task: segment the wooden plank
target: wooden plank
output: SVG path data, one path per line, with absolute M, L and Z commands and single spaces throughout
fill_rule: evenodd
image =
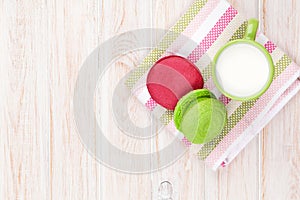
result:
M 258 189 L 259 181 L 259 137 L 256 137 L 236 158 L 228 167 L 224 169 L 220 169 L 217 177 L 213 177 L 216 179 L 217 185 L 213 186 L 210 186 L 210 188 L 214 187 L 218 187 L 218 196 L 214 198 L 217 199 L 257 199 L 259 195 L 259 187 Z M 239 12 L 247 18 L 259 18 L 258 1 L 252 1 L 250 2 L 245 0 L 241 1 L 233 0 L 229 1 Z M 214 199 L 211 195 L 210 199 Z
M 0 40 L 1 45 L 0 56 L 0 74 L 1 84 L 0 95 L 1 93 L 0 104 L 1 111 L 0 118 L 0 178 L 1 182 L 0 191 L 0 199 L 46 199 L 49 195 L 48 189 L 49 183 L 48 169 L 49 157 L 48 153 L 49 141 L 49 91 L 47 75 L 47 58 L 49 41 L 46 40 L 47 34 L 47 25 L 48 15 L 45 11 L 46 4 L 44 2 L 31 4 L 24 1 L 0 1 L 0 24 L 1 29 Z
M 120 57 L 113 62 L 105 74 L 102 80 L 99 84 L 100 87 L 98 91 L 99 97 L 102 97 L 98 104 L 99 108 L 106 109 L 98 113 L 99 117 L 107 120 L 97 121 L 101 124 L 106 137 L 111 143 L 111 144 L 124 151 L 135 154 L 149 153 L 151 149 L 150 141 L 137 139 L 127 135 L 119 129 L 114 119 L 111 109 L 113 91 L 120 80 L 131 70 L 138 65 L 147 54 L 148 51 L 133 50 L 133 52 Z M 151 13 L 152 1 L 133 0 L 123 1 L 115 0 L 113 1 L 104 1 L 98 13 L 100 20 L 98 37 L 100 44 L 111 37 L 124 32 L 136 29 L 147 28 L 151 28 Z M 150 174 L 143 174 L 139 175 L 133 174 L 129 169 L 125 172 L 119 172 L 111 168 L 97 165 L 101 172 L 99 189 L 101 192 L 101 199 L 151 199 L 151 178 Z M 128 110 L 133 122 L 139 126 L 145 126 L 148 122 L 147 120 L 143 121 L 147 114 L 144 107 L 135 98 L 129 100 Z M 136 43 L 135 38 L 125 38 L 123 45 L 127 44 Z M 123 102 L 125 107 L 127 102 Z
M 43 55 L 48 62 L 49 106 L 49 120 L 50 124 L 49 149 L 49 176 L 50 186 L 47 188 L 50 194 L 49 199 L 97 199 L 100 195 L 100 191 L 97 190 L 98 186 L 98 180 L 100 175 L 97 169 L 97 162 L 86 151 L 80 141 L 73 118 L 71 110 L 71 102 L 76 79 L 80 66 L 85 58 L 98 44 L 98 31 L 97 27 L 98 21 L 98 1 L 90 1 L 86 2 L 80 1 L 48 1 L 46 9 L 48 14 L 47 25 L 47 39 L 49 42 L 47 55 Z
M 299 2 L 295 1 L 281 2 L 276 0 L 275 2 L 269 2 L 265 0 L 261 0 L 262 7 L 263 11 L 262 15 L 264 22 L 264 33 L 274 42 L 281 48 L 298 63 L 300 63 L 299 48 L 299 41 L 300 43 L 299 34 L 300 27 L 299 23 L 299 15 L 297 11 L 299 10 Z
M 300 141 L 299 137 L 300 131 L 299 116 L 299 111 L 300 93 L 274 118 L 274 120 L 265 128 L 262 140 L 262 168 L 261 187 L 262 191 L 261 196 L 262 199 L 300 199 L 299 175 L 300 173 Z M 300 29 L 299 21 L 300 15 L 298 11 L 300 8 L 300 1 L 282 1 L 278 0 L 270 2 L 271 1 L 261 0 L 262 7 L 263 9 L 262 16 L 264 20 L 264 30 L 265 34 L 294 59 L 298 63 L 300 63 L 299 49 L 300 43 L 299 35 Z
M 221 169 L 217 172 L 212 172 L 211 169 L 205 169 L 205 199 L 257 199 L 258 195 L 258 186 L 259 181 L 258 176 L 258 164 L 259 148 L 258 150 L 259 139 L 255 138 L 237 157 L 227 168 Z M 258 1 L 252 1 L 250 2 L 245 0 L 239 1 L 231 0 L 230 3 L 243 15 L 248 18 L 258 17 Z
M 188 150 L 182 157 L 169 166 L 152 174 L 153 188 L 152 186 L 153 199 L 166 199 L 170 198 L 175 199 L 204 199 L 205 190 L 204 183 L 204 164 L 200 162 L 196 155 L 197 151 L 195 150 Z M 193 0 L 183 1 L 179 1 L 171 0 L 173 1 L 155 0 L 153 10 L 153 28 L 159 28 L 168 30 L 172 26 L 173 26 L 180 17 L 188 8 L 192 4 Z M 157 137 L 153 144 L 153 149 L 156 149 L 157 154 L 160 154 L 158 149 L 165 147 L 171 142 L 178 139 L 169 133 L 167 132 L 162 132 Z M 168 134 L 170 137 L 162 137 L 161 134 Z M 179 141 L 177 145 L 181 145 Z
M 259 192 L 258 188 L 259 178 L 259 169 L 258 165 L 259 153 L 259 138 L 255 138 L 237 157 L 228 167 L 219 169 L 220 170 L 216 172 L 212 172 L 211 170 L 206 168 L 205 179 L 205 199 L 257 199 Z M 245 0 L 241 1 L 233 0 L 228 1 L 243 15 L 247 18 L 258 18 L 258 1 L 252 1 L 250 2 Z

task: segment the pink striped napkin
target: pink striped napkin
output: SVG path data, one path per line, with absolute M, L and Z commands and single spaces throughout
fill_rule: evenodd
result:
M 209 166 L 214 170 L 231 162 L 238 154 L 260 131 L 283 107 L 300 89 L 300 68 L 271 41 L 265 36 L 259 33 L 256 40 L 266 48 L 272 56 L 275 66 L 275 76 L 272 85 L 264 95 L 257 100 L 245 102 L 240 102 L 229 99 L 222 95 L 216 88 L 211 77 L 211 65 L 212 59 L 218 50 L 229 41 L 241 38 L 243 37 L 247 26 L 247 20 L 225 0 L 196 0 L 194 3 L 164 37 L 158 45 L 130 75 L 125 84 L 132 89 L 137 98 L 156 116 L 188 147 L 192 145 L 182 134 L 177 131 L 172 120 L 174 112 L 166 110 L 157 104 L 150 96 L 146 87 L 146 77 L 149 70 L 154 63 L 160 58 L 169 54 L 168 52 L 186 57 L 198 66 L 204 77 L 205 83 L 205 88 L 209 89 L 226 105 L 228 112 L 228 122 L 222 133 L 211 142 L 203 145 L 198 145 L 199 151 L 198 156 Z M 179 38 L 181 34 L 191 40 L 183 40 Z

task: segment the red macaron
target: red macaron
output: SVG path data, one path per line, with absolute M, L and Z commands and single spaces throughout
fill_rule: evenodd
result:
M 173 56 L 168 56 L 158 60 L 150 70 L 147 77 L 147 87 L 149 92 L 151 96 L 157 103 L 165 108 L 170 110 L 174 110 L 176 106 L 178 101 L 185 95 L 191 91 L 198 89 L 202 89 L 204 84 L 203 78 L 198 68 L 192 63 L 188 60 L 180 56 L 172 55 Z

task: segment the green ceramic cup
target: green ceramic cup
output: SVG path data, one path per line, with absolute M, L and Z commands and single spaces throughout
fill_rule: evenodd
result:
M 255 41 L 259 22 L 255 19 L 249 19 L 248 26 L 244 38 L 232 41 L 228 43 L 218 51 L 214 59 L 212 73 L 213 71 L 213 79 L 216 86 L 224 95 L 234 100 L 245 101 L 256 99 L 263 95 L 270 86 L 272 82 L 274 74 L 274 66 L 272 58 L 268 51 L 260 44 Z

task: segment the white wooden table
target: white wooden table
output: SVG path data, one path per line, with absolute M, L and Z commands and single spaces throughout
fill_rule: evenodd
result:
M 173 190 L 172 199 L 239 200 L 249 199 L 284 200 L 300 200 L 300 94 L 298 94 L 262 132 L 259 137 L 252 141 L 230 166 L 217 172 L 213 172 L 207 168 L 189 152 L 171 166 L 157 172 L 141 175 L 124 174 L 103 166 L 87 153 L 79 139 L 74 122 L 70 104 L 75 83 L 81 64 L 94 48 L 116 34 L 139 28 L 159 28 L 168 29 L 191 4 L 193 0 L 90 0 L 86 1 L 74 0 L 61 1 L 57 0 L 33 1 L 17 0 L 1 0 L 0 5 L 0 25 L 1 29 L 0 40 L 0 111 L 0 199 L 73 199 L 132 199 L 159 199 L 159 189 L 163 181 L 169 181 Z M 260 18 L 261 30 L 289 54 L 300 65 L 300 0 L 231 0 L 234 6 L 248 17 Z M 122 76 L 146 54 L 140 53 L 124 56 L 114 63 L 111 72 L 115 78 L 107 78 L 105 94 L 112 90 L 114 79 Z M 137 143 L 125 141 L 114 135 L 110 139 L 130 151 L 142 151 Z M 130 108 L 133 114 L 132 118 L 141 125 L 148 123 L 140 119 L 138 109 L 133 102 Z M 111 120 L 108 129 L 118 131 Z

